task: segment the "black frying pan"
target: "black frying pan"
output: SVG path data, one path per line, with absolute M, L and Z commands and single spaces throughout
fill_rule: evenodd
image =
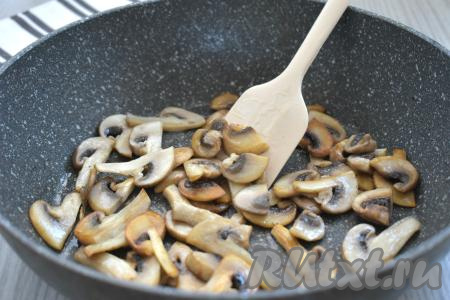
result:
M 308 1 L 270 0 L 234 1 L 190 1 L 175 0 L 137 5 L 113 11 L 61 30 L 16 56 L 0 70 L 0 228 L 3 235 L 27 264 L 56 288 L 64 293 L 81 299 L 166 298 L 198 298 L 200 296 L 168 288 L 150 288 L 112 279 L 75 263 L 68 257 L 77 243 L 73 238 L 59 256 L 43 244 L 30 225 L 26 212 L 33 201 L 42 198 L 55 202 L 73 189 L 75 176 L 70 163 L 70 155 L 81 140 L 95 134 L 98 121 L 111 114 L 128 112 L 152 115 L 169 105 L 181 106 L 206 115 L 208 102 L 215 93 L 226 90 L 241 92 L 251 86 L 271 79 L 285 67 L 320 11 L 322 4 Z M 416 258 L 426 256 L 432 259 L 448 250 L 450 230 L 448 216 L 450 173 L 450 131 L 448 127 L 450 112 L 450 59 L 448 50 L 407 29 L 373 16 L 349 8 L 314 63 L 305 80 L 303 90 L 305 99 L 324 104 L 333 116 L 344 122 L 349 132 L 370 132 L 382 146 L 407 148 L 411 161 L 420 169 L 421 176 L 416 209 L 394 208 L 394 221 L 409 215 L 416 215 L 425 226 L 405 247 L 401 256 Z M 322 245 L 337 249 L 348 229 L 361 220 L 352 214 L 325 218 L 328 230 Z M 316 292 L 294 290 L 256 293 L 254 298 L 298 298 L 300 294 L 310 293 L 313 298 L 348 295 L 355 292 L 331 290 Z M 283 172 L 305 168 L 306 156 L 297 150 Z M 166 143 L 180 146 L 189 144 L 190 134 L 166 134 Z M 269 234 L 256 230 L 255 236 L 271 247 L 278 247 Z M 168 207 L 164 199 L 152 194 L 154 208 L 162 212 Z M 365 297 L 379 297 L 380 291 L 364 291 Z M 389 272 L 395 260 L 384 269 Z

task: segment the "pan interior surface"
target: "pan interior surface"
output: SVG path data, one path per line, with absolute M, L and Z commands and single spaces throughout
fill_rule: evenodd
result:
M 209 100 L 220 91 L 242 92 L 252 85 L 268 81 L 281 72 L 297 49 L 323 5 L 307 1 L 271 0 L 229 1 L 187 1 L 175 0 L 136 6 L 106 14 L 65 30 L 30 50 L 0 74 L 0 216 L 37 244 L 43 244 L 29 223 L 27 212 L 32 202 L 38 199 L 45 199 L 54 204 L 59 203 L 63 196 L 73 190 L 76 174 L 71 166 L 70 154 L 83 139 L 97 134 L 98 122 L 108 115 L 129 112 L 141 115 L 156 115 L 166 106 L 178 106 L 206 115 L 210 113 Z M 448 54 L 413 34 L 381 20 L 350 10 L 343 17 L 318 56 L 303 83 L 303 94 L 306 102 L 325 104 L 331 115 L 342 121 L 349 133 L 370 132 L 382 147 L 401 147 L 407 149 L 409 158 L 421 173 L 421 181 L 417 191 L 417 209 L 395 207 L 393 221 L 414 214 L 423 224 L 422 231 L 405 246 L 404 254 L 449 225 L 448 217 L 450 173 L 450 132 L 447 124 L 450 113 L 449 86 L 450 62 Z M 329 248 L 338 249 L 347 231 L 361 220 L 352 213 L 324 217 L 327 228 L 326 236 L 319 244 Z M 302 151 L 296 150 L 281 174 L 306 168 L 307 157 Z M 192 132 L 184 133 L 165 133 L 164 145 L 189 146 Z M 268 230 L 255 229 L 252 243 L 280 249 Z M 152 207 L 162 213 L 168 209 L 167 201 L 160 195 L 151 193 Z M 69 256 L 78 243 L 72 237 L 61 256 Z

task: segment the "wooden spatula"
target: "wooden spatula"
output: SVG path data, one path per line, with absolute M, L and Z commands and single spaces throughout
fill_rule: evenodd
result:
M 301 87 L 304 76 L 311 64 L 348 5 L 348 0 L 328 0 L 298 51 L 286 69 L 276 78 L 266 83 L 252 87 L 244 92 L 226 116 L 227 122 L 251 126 L 266 139 L 270 148 L 264 155 L 269 156 L 269 163 L 266 173 L 266 181 L 270 186 L 292 153 L 305 132 L 308 124 L 308 113 L 301 92 Z

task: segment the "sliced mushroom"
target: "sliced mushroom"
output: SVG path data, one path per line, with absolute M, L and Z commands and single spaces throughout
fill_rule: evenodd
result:
M 177 167 L 183 165 L 184 162 L 189 160 L 194 155 L 194 151 L 189 147 L 180 147 L 174 149 L 175 162 L 175 166 L 173 167 Z
M 216 118 L 205 125 L 204 128 L 208 130 L 213 130 L 217 131 L 221 133 L 226 129 L 228 125 L 227 121 L 223 118 Z
M 318 179 L 320 176 L 318 172 L 314 170 L 302 170 L 296 172 L 290 173 L 282 177 L 275 182 L 273 188 L 275 195 L 281 198 L 291 197 L 300 194 L 293 188 L 293 182 L 297 180 L 301 181 Z
M 212 158 L 217 155 L 221 148 L 222 140 L 222 134 L 216 130 L 198 129 L 192 137 L 192 148 L 195 154 L 199 157 L 208 158 Z
M 193 227 L 186 223 L 173 220 L 172 214 L 172 210 L 168 210 L 165 216 L 165 220 L 166 228 L 169 234 L 174 238 L 181 241 L 185 241 L 189 233 L 192 229 L 192 228 Z
M 170 257 L 156 228 L 150 227 L 147 232 L 150 239 L 153 250 L 155 256 L 159 262 L 162 268 L 165 272 L 170 278 L 175 278 L 179 276 L 179 271 L 170 258 Z
M 190 181 L 194 181 L 198 180 L 202 178 L 218 178 L 221 174 L 221 169 L 220 171 L 221 162 L 220 160 L 212 159 L 192 159 L 184 162 L 184 168 L 187 176 Z
M 212 114 L 206 119 L 206 124 L 205 122 L 204 128 L 208 129 L 212 129 L 211 128 L 212 123 L 219 119 L 222 120 L 223 121 L 220 121 L 223 125 L 223 122 L 225 116 L 228 112 L 228 110 L 224 109 L 216 111 Z M 221 130 L 220 130 L 218 131 L 223 131 Z M 217 130 L 216 128 L 215 130 Z
M 298 196 L 290 198 L 297 206 L 303 210 L 308 210 L 313 212 L 316 214 L 320 214 L 321 212 L 320 206 L 317 202 L 312 199 L 305 197 Z
M 228 185 L 230 192 L 232 198 L 234 198 L 241 190 L 250 185 L 251 184 L 242 184 L 236 183 L 230 180 L 226 180 L 228 181 Z
M 264 156 L 257 155 L 252 153 L 243 153 L 239 155 L 232 153 L 229 158 L 225 159 L 222 163 L 221 170 L 224 177 L 234 182 L 239 183 L 249 183 L 256 180 L 262 176 L 268 164 L 268 158 Z
M 322 168 L 331 166 L 333 163 L 334 162 L 324 159 L 315 157 L 310 154 L 309 153 L 310 164 L 314 165 L 314 166 Z
M 228 182 L 229 181 L 222 178 L 219 178 L 218 180 L 218 184 L 222 187 L 226 194 L 216 200 L 217 203 L 222 204 L 231 204 L 232 200 L 232 197 Z
M 286 200 L 280 202 L 275 206 L 270 207 L 268 213 L 265 215 L 261 215 L 253 214 L 248 212 L 242 211 L 241 212 L 246 219 L 250 222 L 261 227 L 266 228 L 273 228 L 276 224 L 286 225 L 291 223 L 295 219 L 297 206 L 290 201 Z
M 154 122 L 150 122 L 139 125 L 133 128 L 129 138 L 129 143 L 132 149 L 134 154 L 140 156 L 150 153 L 159 151 L 161 149 L 162 141 L 162 132 L 163 134 L 162 124 L 159 120 Z
M 293 225 L 290 230 L 291 234 L 296 237 L 306 241 L 316 241 L 322 239 L 325 233 L 325 225 L 323 219 L 318 215 L 308 210 L 304 210 L 298 217 L 295 221 Z
M 350 262 L 352 262 L 357 259 L 361 259 L 366 260 L 369 256 L 371 250 L 370 245 L 371 240 L 376 236 L 375 232 L 375 228 L 371 225 L 367 224 L 358 224 L 349 230 L 345 237 L 343 241 L 342 248 L 342 257 Z
M 353 169 L 353 170 L 367 173 L 371 173 L 372 171 L 370 164 L 371 159 L 375 158 L 374 157 L 374 153 L 365 153 L 367 154 L 352 155 L 348 156 L 346 161 L 348 166 Z
M 349 171 L 353 170 L 345 164 L 339 162 L 335 162 L 330 165 L 326 167 L 323 167 L 317 166 L 311 163 L 308 164 L 307 168 L 313 170 L 317 171 L 321 176 L 336 176 Z
M 154 228 L 157 232 L 161 238 L 164 238 L 165 232 L 165 224 L 164 220 L 158 213 L 151 211 L 147 211 L 128 222 L 125 231 L 125 236 L 130 246 L 139 254 L 143 256 L 151 256 L 153 252 L 152 244 L 147 233 L 149 228 Z
M 407 160 L 407 157 L 406 150 L 401 148 L 394 147 L 393 149 L 393 153 L 392 156 L 397 158 Z
M 355 170 L 355 174 L 358 182 L 358 186 L 359 190 L 366 191 L 371 190 L 375 188 L 372 177 L 370 174 L 362 172 L 356 171 Z
M 164 131 L 168 131 L 172 132 L 183 131 L 191 129 L 199 128 L 205 124 L 205 118 L 202 116 L 193 112 L 188 111 L 184 109 L 176 107 L 167 107 L 161 111 L 160 116 L 163 126 Z
M 122 230 L 117 233 L 117 235 L 106 240 L 96 243 L 88 245 L 84 248 L 86 255 L 90 257 L 99 253 L 102 253 L 107 252 L 125 247 L 129 244 L 128 243 L 125 237 L 124 231 Z
M 182 169 L 175 169 L 161 181 L 155 186 L 154 191 L 157 193 L 162 193 L 166 187 L 173 184 L 177 185 L 180 181 L 186 178 L 186 174 L 184 170 Z
M 238 95 L 228 92 L 223 92 L 212 99 L 210 105 L 211 109 L 216 110 L 222 110 L 226 109 L 226 110 L 230 109 L 237 100 L 239 97 Z
M 324 124 L 314 119 L 309 121 L 307 129 L 304 136 L 299 144 L 303 148 L 307 149 L 312 156 L 322 158 L 328 156 L 333 145 L 333 138 L 327 129 Z
M 370 134 L 358 133 L 360 134 L 355 134 L 349 137 L 348 141 L 345 145 L 344 150 L 348 153 L 353 154 L 357 154 L 373 152 L 377 147 L 377 142 L 372 138 Z
M 125 128 L 122 133 L 122 134 L 116 137 L 115 142 L 114 148 L 119 154 L 128 158 L 132 158 L 133 153 L 130 144 L 130 137 L 132 130 L 131 128 Z
M 234 153 L 238 154 L 245 153 L 249 153 L 260 154 L 268 150 L 269 146 L 264 140 L 262 136 L 256 132 L 253 128 L 235 124 L 230 124 L 223 132 L 223 142 L 225 150 L 228 154 Z
M 124 280 L 134 280 L 137 276 L 136 271 L 132 268 L 128 262 L 113 255 L 108 253 L 102 253 L 89 257 L 85 253 L 83 246 L 76 251 L 74 255 L 74 259 L 78 262 L 82 264 L 97 270 L 98 271 L 113 277 Z
M 374 153 L 375 157 L 386 156 L 387 156 L 387 148 L 377 148 L 379 149 L 375 149 L 373 153 Z
M 215 293 L 235 291 L 244 292 L 244 291 L 251 292 L 251 290 L 246 290 L 246 286 L 245 284 L 249 275 L 250 269 L 250 264 L 246 261 L 234 255 L 226 255 L 221 261 L 209 280 L 201 290 Z
M 289 256 L 291 263 L 295 265 L 301 265 L 306 256 L 308 252 L 290 232 L 287 228 L 280 224 L 277 224 L 272 228 L 271 233 L 277 242 L 284 248 L 286 252 L 289 252 L 290 250 L 295 248 L 303 250 L 302 252 L 302 256 L 295 255 L 293 254 L 301 253 L 296 252 Z
M 99 135 L 102 137 L 106 137 L 104 138 L 110 137 L 115 139 L 116 138 L 123 133 L 124 129 L 128 128 L 128 126 L 126 120 L 126 116 L 122 114 L 117 114 L 109 116 L 102 121 L 99 126 Z
M 387 226 L 389 225 L 392 212 L 392 192 L 390 188 L 381 188 L 373 190 L 364 192 L 359 194 L 355 199 L 352 204 L 352 208 L 358 215 L 367 220 L 375 223 Z
M 184 244 L 179 242 L 175 242 L 171 247 L 168 252 L 170 258 L 179 271 L 179 275 L 176 279 L 175 287 L 179 289 L 191 291 L 197 290 L 203 286 L 204 282 L 202 281 L 193 274 L 187 266 L 187 258 L 193 253 L 192 249 L 188 246 Z
M 326 111 L 326 109 L 323 105 L 315 103 L 313 104 L 307 105 L 307 108 L 308 112 L 313 111 L 317 111 L 323 113 L 327 112 Z
M 241 224 L 245 224 L 245 219 L 241 213 L 238 212 L 231 215 L 229 219 L 237 223 Z
M 155 256 L 149 257 L 144 257 L 133 251 L 129 251 L 126 256 L 126 261 L 132 266 L 138 275 L 132 280 L 149 286 L 155 286 L 159 284 L 161 276 L 161 268 L 159 263 Z
M 178 187 L 181 194 L 187 198 L 194 201 L 211 201 L 219 198 L 225 195 L 225 192 L 222 187 L 213 181 L 209 180 L 200 180 L 192 182 L 187 179 L 183 179 L 178 183 Z
M 149 117 L 139 116 L 129 113 L 126 114 L 126 119 L 127 125 L 131 127 L 135 127 L 135 126 L 150 122 L 161 121 L 162 121 L 161 118 L 157 117 Z
M 337 120 L 321 111 L 314 110 L 309 112 L 308 117 L 309 115 L 309 120 L 313 120 L 314 119 L 320 122 L 325 125 L 332 135 L 335 143 L 339 142 L 343 140 L 347 137 L 347 134 L 343 126 Z
M 38 200 L 31 205 L 29 212 L 29 216 L 32 224 L 36 230 L 48 245 L 57 250 L 62 250 L 64 244 L 72 229 L 76 220 L 82 201 L 79 193 L 69 193 L 63 200 L 60 206 L 51 206 L 43 200 Z
M 112 145 L 113 147 L 114 142 L 107 138 L 101 137 L 92 137 L 85 140 L 78 146 L 76 150 L 73 154 L 72 159 L 73 165 L 75 169 L 81 169 L 86 159 L 90 157 L 95 156 L 103 158 L 109 155 L 112 150 Z
M 219 259 L 214 254 L 197 251 L 192 251 L 186 258 L 185 262 L 186 266 L 191 272 L 204 281 L 208 281 L 211 277 L 214 272 L 217 268 L 219 264 Z
M 212 200 L 214 201 L 204 202 L 190 201 L 193 206 L 204 209 L 208 210 L 214 213 L 219 214 L 227 210 L 230 206 L 228 203 L 221 203 L 216 200 Z
M 240 191 L 233 199 L 233 203 L 234 207 L 240 210 L 254 214 L 259 215 L 264 215 L 268 214 L 270 205 L 269 200 L 269 192 L 266 184 L 258 184 L 249 186 Z
M 119 183 L 114 183 L 113 179 L 109 177 L 106 177 L 95 184 L 90 191 L 88 197 L 88 201 L 91 208 L 96 211 L 100 211 L 108 215 L 113 213 L 125 202 L 128 197 L 132 192 L 134 188 L 134 180 L 131 178 L 125 180 Z
M 410 191 L 414 189 L 418 181 L 419 175 L 416 169 L 409 161 L 402 159 L 397 158 L 390 156 L 386 156 L 382 157 L 377 157 L 371 160 L 371 166 L 379 173 L 384 177 L 388 179 L 397 182 L 392 186 L 399 191 L 404 193 Z
M 337 143 L 330 149 L 329 158 L 332 162 L 344 162 L 346 161 L 346 157 L 347 155 L 344 150 L 345 146 L 348 142 L 348 139 L 345 139 Z
M 386 179 L 377 172 L 373 172 L 373 180 L 375 187 L 380 188 L 391 188 L 392 190 L 392 197 L 393 203 L 399 206 L 406 207 L 416 207 L 416 203 L 414 191 L 405 192 L 405 193 L 401 192 L 394 188 L 393 189 L 393 184 L 388 180 Z
M 246 262 L 251 263 L 252 259 L 246 249 L 249 244 L 249 239 L 252 228 L 251 226 L 238 224 L 226 218 L 218 218 L 214 219 L 207 219 L 197 224 L 188 235 L 186 241 L 190 244 L 201 250 L 223 256 L 233 254 L 245 260 Z

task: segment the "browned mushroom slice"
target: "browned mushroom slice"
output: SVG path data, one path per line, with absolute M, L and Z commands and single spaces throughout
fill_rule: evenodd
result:
M 126 260 L 136 272 L 137 276 L 132 281 L 140 283 L 150 286 L 154 286 L 159 284 L 161 276 L 161 268 L 159 263 L 155 256 L 148 257 L 144 257 L 133 251 L 129 251 L 126 256 Z
M 190 201 L 193 206 L 204 209 L 208 210 L 214 213 L 219 214 L 227 210 L 230 206 L 228 203 L 221 203 L 216 200 L 212 200 L 214 201 L 204 202 Z
M 295 219 L 297 206 L 290 201 L 286 200 L 280 202 L 275 206 L 270 207 L 268 213 L 265 215 L 261 215 L 253 214 L 248 212 L 242 211 L 241 212 L 246 219 L 250 222 L 261 227 L 266 228 L 273 228 L 276 224 L 286 225 L 291 223 Z
M 393 149 L 393 153 L 392 156 L 397 158 L 406 160 L 407 159 L 407 155 L 405 150 L 401 148 L 394 147 Z
M 308 210 L 313 212 L 316 214 L 320 214 L 321 212 L 320 205 L 314 200 L 306 197 L 296 196 L 289 199 L 291 200 L 300 208 L 304 210 Z
M 30 208 L 29 213 L 30 220 L 35 229 L 48 245 L 57 250 L 61 250 L 75 223 L 82 201 L 79 193 L 69 193 L 63 200 L 60 206 L 51 206 L 43 200 L 39 200 L 33 203 Z
M 333 163 L 334 162 L 324 159 L 315 157 L 310 154 L 309 153 L 310 164 L 320 168 L 328 167 L 332 165 Z
M 231 204 L 232 200 L 232 197 L 228 182 L 229 181 L 223 178 L 219 178 L 218 180 L 218 184 L 222 187 L 225 192 L 225 195 L 217 199 L 216 200 L 217 203 L 224 204 Z
M 153 250 L 151 242 L 147 233 L 149 228 L 155 228 L 161 238 L 164 238 L 165 232 L 165 224 L 164 220 L 158 213 L 151 211 L 147 211 L 128 222 L 125 231 L 125 236 L 130 246 L 139 254 L 145 256 L 150 256 L 153 254 Z
M 221 176 L 221 171 L 220 169 L 221 165 L 221 161 L 216 159 L 192 159 L 184 162 L 184 168 L 187 176 L 190 181 L 194 181 L 198 180 L 202 178 L 215 178 Z
M 199 157 L 208 158 L 212 158 L 217 155 L 221 148 L 222 140 L 221 141 L 222 135 L 220 132 L 216 130 L 198 129 L 192 137 L 192 148 L 195 154 Z
M 266 215 L 269 211 L 270 204 L 269 201 L 269 192 L 266 184 L 258 184 L 249 186 L 240 191 L 233 199 L 233 203 L 234 207 L 240 210 L 254 214 L 261 215 Z
M 309 121 L 307 129 L 304 136 L 300 142 L 300 146 L 307 149 L 310 154 L 315 157 L 320 157 L 320 158 L 328 156 L 333 145 L 333 138 L 327 129 L 324 124 L 314 119 Z
M 192 182 L 187 179 L 183 179 L 178 183 L 178 187 L 181 194 L 187 198 L 194 201 L 211 201 L 219 198 L 225 195 L 225 192 L 222 187 L 213 181 L 209 180 L 201 180 Z
M 414 189 L 418 181 L 419 175 L 416 169 L 409 161 L 402 159 L 397 158 L 390 156 L 386 156 L 382 157 L 377 157 L 371 160 L 371 166 L 379 173 L 384 177 L 388 179 L 397 182 L 392 186 L 399 191 L 404 193 L 410 191 Z
M 179 242 L 175 242 L 171 247 L 168 252 L 170 258 L 179 271 L 179 274 L 175 281 L 174 286 L 179 289 L 184 290 L 193 291 L 197 290 L 205 284 L 191 272 L 187 266 L 187 258 L 193 253 L 192 249 L 188 246 L 184 244 Z
M 374 153 L 365 153 L 367 154 L 352 155 L 348 156 L 346 162 L 349 167 L 356 171 L 364 172 L 367 173 L 371 173 L 372 171 L 370 164 L 371 159 L 375 158 L 374 157 Z
M 154 191 L 157 193 L 162 193 L 166 187 L 173 184 L 177 185 L 180 181 L 186 178 L 186 174 L 184 170 L 182 169 L 175 169 L 160 182 L 155 186 Z
M 205 118 L 200 115 L 186 110 L 181 108 L 173 107 L 167 107 L 161 111 L 160 116 L 163 126 L 164 131 L 170 131 L 174 132 L 179 131 L 183 131 L 187 130 L 202 127 L 205 123 Z
M 162 132 L 163 134 L 162 124 L 159 120 L 154 122 L 150 122 L 139 125 L 133 128 L 129 138 L 129 142 L 134 154 L 140 156 L 144 155 L 148 153 L 159 151 L 161 149 L 162 141 Z
M 390 188 L 381 188 L 373 190 L 364 192 L 359 194 L 355 199 L 352 204 L 352 208 L 358 215 L 367 220 L 375 223 L 387 226 L 389 225 L 392 211 L 392 192 Z
M 325 167 L 316 166 L 311 163 L 308 164 L 307 168 L 312 170 L 316 170 L 321 176 L 336 176 L 353 170 L 345 164 L 339 162 L 335 162 L 330 165 Z
M 206 119 L 206 124 L 205 122 L 204 128 L 209 129 L 211 129 L 211 124 L 215 121 L 219 119 L 224 120 L 225 115 L 228 113 L 228 110 L 224 109 L 216 111 L 212 114 Z M 221 131 L 223 130 L 218 130 Z
M 186 240 L 188 243 L 204 251 L 216 254 L 222 256 L 233 254 L 243 259 L 248 263 L 252 263 L 252 258 L 243 245 L 249 246 L 249 239 L 252 227 L 250 226 L 238 224 L 226 218 L 219 218 L 215 219 L 206 219 L 193 227 Z
M 370 134 L 358 133 L 360 134 L 355 134 L 351 136 L 350 137 L 344 148 L 344 150 L 348 153 L 353 154 L 357 154 L 373 152 L 377 147 L 377 142 L 372 138 Z
M 252 127 L 248 127 L 236 124 L 230 124 L 223 132 L 223 142 L 225 150 L 228 154 L 234 153 L 238 154 L 245 153 L 249 153 L 260 154 L 268 150 L 269 146 L 265 141 L 262 136 L 255 131 Z
M 318 215 L 308 210 L 304 210 L 298 217 L 295 221 L 293 225 L 290 229 L 290 233 L 294 236 L 303 240 L 308 241 L 316 241 L 322 239 L 325 233 L 325 225 L 323 219 Z
M 189 160 L 194 154 L 192 148 L 188 147 L 180 147 L 174 149 L 174 153 L 175 159 L 174 157 L 175 163 L 175 167 L 181 166 L 184 162 Z
M 342 248 L 342 257 L 351 262 L 357 259 L 361 259 L 366 260 L 369 256 L 371 250 L 370 245 L 371 240 L 376 236 L 375 232 L 375 228 L 371 225 L 367 224 L 358 224 L 349 230 L 345 237 L 343 241 Z
M 387 148 L 378 148 L 373 151 L 375 152 L 373 152 L 375 157 L 386 156 L 387 156 Z
M 275 182 L 273 188 L 275 195 L 281 198 L 291 197 L 300 194 L 293 188 L 293 182 L 297 180 L 301 181 L 318 179 L 320 176 L 318 172 L 314 170 L 302 170 L 296 172 L 290 173 L 282 177 Z
M 294 254 L 301 254 L 297 252 L 289 256 L 291 263 L 295 265 L 301 265 L 306 256 L 308 252 L 290 232 L 287 228 L 282 225 L 278 224 L 272 228 L 271 233 L 277 242 L 284 248 L 286 252 L 289 252 L 290 250 L 295 248 L 303 250 L 301 257 Z
M 150 227 L 147 232 L 150 239 L 153 250 L 155 256 L 159 262 L 162 268 L 165 272 L 170 278 L 175 278 L 179 276 L 179 271 L 170 258 L 170 257 L 156 228 Z
M 405 192 L 405 193 L 401 192 L 394 188 L 393 189 L 393 184 L 388 180 L 386 179 L 377 172 L 373 172 L 373 181 L 376 188 L 391 188 L 392 190 L 392 197 L 393 203 L 399 206 L 406 207 L 416 207 L 416 203 L 414 191 Z
M 108 253 L 102 253 L 89 257 L 85 253 L 83 246 L 76 251 L 74 255 L 74 259 L 78 262 L 82 264 L 92 268 L 100 272 L 113 277 L 124 280 L 134 280 L 137 276 L 136 271 L 132 268 L 128 262 L 113 255 Z
M 217 268 L 214 272 L 209 280 L 201 290 L 215 293 L 235 291 L 243 292 L 245 291 L 250 292 L 253 290 L 246 290 L 246 286 L 245 284 L 249 275 L 250 269 L 250 264 L 237 256 L 233 255 L 226 255 L 221 261 Z
M 237 100 L 239 97 L 238 95 L 228 92 L 223 92 L 212 99 L 210 105 L 211 109 L 216 110 L 222 110 L 226 109 L 226 110 L 230 109 Z
M 208 130 L 214 130 L 223 133 L 223 131 L 227 128 L 228 124 L 226 120 L 223 118 L 216 118 L 205 125 L 204 128 Z
M 99 156 L 102 158 L 109 155 L 112 150 L 112 145 L 113 147 L 114 142 L 110 139 L 102 137 L 92 137 L 85 140 L 78 146 L 76 150 L 73 154 L 72 159 L 73 165 L 75 169 L 81 169 L 84 163 L 89 157 L 94 156 Z
M 204 281 L 208 281 L 211 277 L 214 272 L 217 268 L 219 264 L 219 258 L 213 254 L 197 251 L 192 251 L 186 258 L 185 262 L 186 266 L 191 272 Z
M 113 179 L 109 177 L 106 177 L 95 184 L 90 191 L 88 197 L 88 201 L 91 208 L 96 211 L 100 211 L 108 215 L 113 213 L 125 202 L 128 197 L 132 192 L 134 188 L 134 179 L 132 178 L 127 179 L 119 183 L 114 183 Z
M 356 171 L 355 173 L 357 180 L 358 184 L 358 188 L 363 191 L 366 191 L 371 190 L 375 188 L 373 180 L 371 175 L 367 173 Z
M 307 105 L 307 108 L 308 112 L 313 111 L 317 111 L 323 113 L 327 112 L 326 111 L 326 109 L 323 105 L 315 103 L 313 104 Z
M 335 162 L 344 162 L 346 161 L 346 157 L 347 155 L 344 150 L 346 143 L 347 145 L 348 139 L 345 139 L 335 144 L 330 150 L 329 157 L 330 161 Z
M 125 128 L 122 133 L 118 136 L 116 137 L 114 147 L 115 149 L 119 154 L 128 158 L 132 158 L 133 153 L 130 144 L 130 137 L 132 130 L 132 128 Z
M 161 118 L 157 117 L 152 117 L 140 116 L 129 113 L 127 113 L 126 116 L 126 122 L 129 127 L 135 127 L 135 126 L 150 122 L 161 121 L 162 121 Z
M 308 115 L 309 116 L 309 120 L 313 120 L 314 119 L 320 122 L 325 125 L 325 126 L 329 131 L 332 135 L 334 142 L 339 142 L 343 140 L 347 137 L 347 135 L 346 131 L 339 121 L 338 121 L 332 117 L 322 112 L 318 111 L 310 111 Z
M 173 219 L 172 214 L 172 210 L 170 210 L 166 213 L 165 218 L 165 220 L 166 228 L 169 234 L 174 238 L 181 241 L 185 241 L 189 233 L 192 229 L 192 226 L 183 222 L 175 221 Z
M 234 182 L 239 183 L 249 183 L 256 180 L 262 176 L 268 164 L 268 158 L 264 156 L 257 155 L 252 153 L 243 153 L 239 155 L 232 153 L 229 158 L 225 159 L 222 163 L 221 170 L 224 177 Z

